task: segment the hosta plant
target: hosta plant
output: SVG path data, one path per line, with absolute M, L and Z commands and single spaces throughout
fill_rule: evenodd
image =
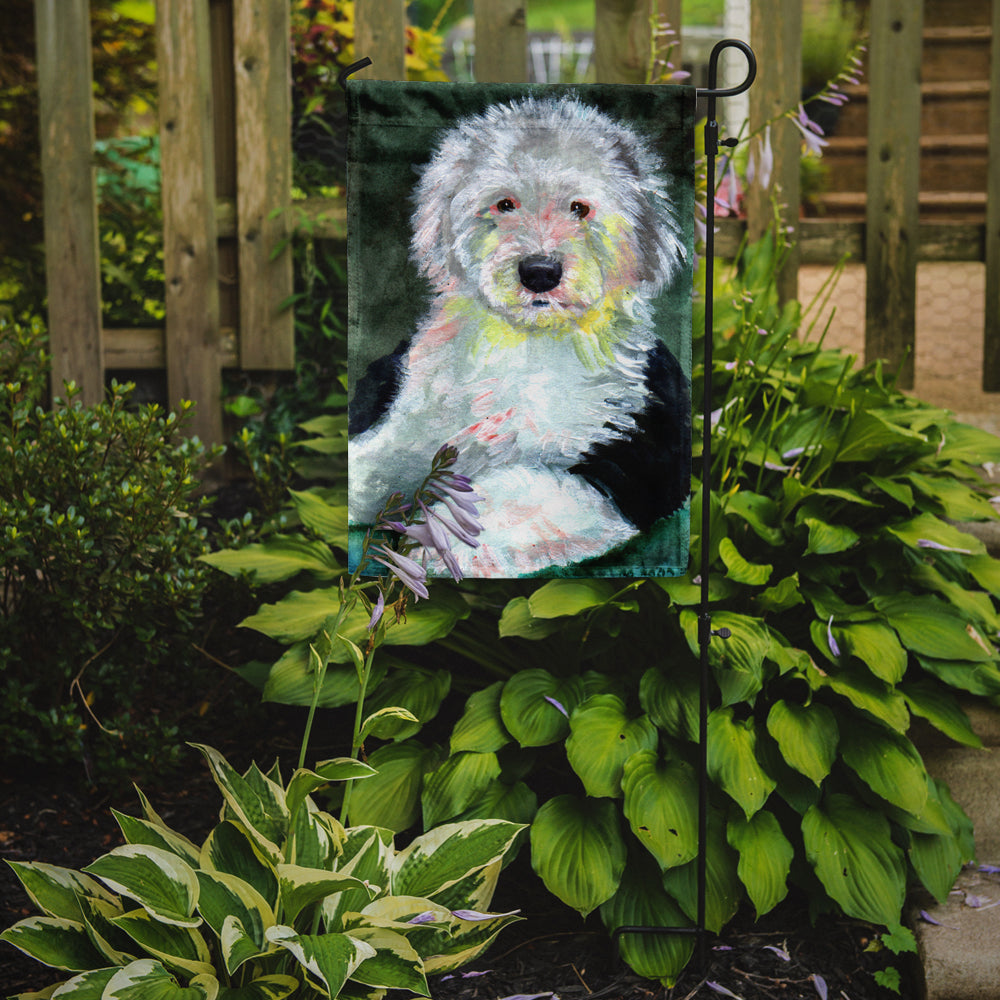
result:
M 224 802 L 220 820 L 200 846 L 167 826 L 141 794 L 142 819 L 115 813 L 126 841 L 79 872 L 42 863 L 10 863 L 40 913 L 6 929 L 0 938 L 68 976 L 57 988 L 29 996 L 90 1000 L 276 1000 L 286 997 L 381 998 L 392 988 L 428 997 L 427 975 L 453 969 L 476 957 L 517 914 L 487 912 L 502 862 L 522 827 L 500 820 L 446 824 L 397 850 L 391 831 L 373 826 L 346 827 L 317 807 L 311 795 L 329 782 L 369 779 L 374 769 L 352 758 L 339 758 L 297 770 L 286 784 L 275 767 L 266 773 L 254 765 L 241 775 L 216 750 L 201 746 Z

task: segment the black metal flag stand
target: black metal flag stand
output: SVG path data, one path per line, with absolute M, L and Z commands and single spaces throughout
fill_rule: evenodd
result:
M 700 606 L 698 618 L 698 636 L 700 656 L 699 735 L 699 769 L 697 888 L 697 918 L 695 927 L 665 927 L 641 925 L 621 926 L 613 932 L 616 943 L 623 934 L 693 934 L 697 936 L 698 964 L 703 971 L 706 966 L 706 926 L 708 778 L 707 771 L 707 726 L 709 691 L 709 648 L 712 637 L 729 638 L 729 629 L 712 630 L 709 607 L 710 539 L 711 507 L 709 493 L 711 470 L 711 419 L 712 381 L 715 195 L 715 160 L 722 146 L 736 146 L 737 138 L 719 139 L 719 126 L 716 120 L 716 99 L 722 97 L 736 96 L 748 90 L 756 76 L 756 58 L 749 45 L 739 40 L 725 39 L 715 45 L 710 56 L 708 72 L 708 88 L 697 90 L 696 95 L 707 99 L 707 118 L 704 133 L 707 168 L 705 253 L 706 271 L 704 350 L 701 553 L 700 568 Z M 725 48 L 738 48 L 747 57 L 748 74 L 739 86 L 721 89 L 717 87 L 718 61 Z

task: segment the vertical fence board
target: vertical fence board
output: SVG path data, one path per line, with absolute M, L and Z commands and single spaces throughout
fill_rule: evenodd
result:
M 524 0 L 474 0 L 475 40 L 475 56 L 474 73 L 477 82 L 492 82 L 521 83 L 527 81 L 527 56 L 525 6 Z
M 192 429 L 204 441 L 216 443 L 222 440 L 219 340 L 218 266 L 208 0 L 161 0 L 157 5 L 157 56 L 159 72 L 160 130 L 164 228 L 164 265 L 166 280 L 166 342 L 168 394 L 171 405 L 184 398 L 198 402 Z
M 372 66 L 360 71 L 360 75 L 379 80 L 405 80 L 405 31 L 406 25 L 405 0 L 364 0 L 355 4 L 355 52 L 357 60 L 367 56 L 373 61 Z
M 288 213 L 291 197 L 291 157 L 290 9 L 287 0 L 249 0 L 234 4 L 234 61 L 236 85 L 237 213 L 240 288 L 239 343 L 241 367 L 248 369 L 290 369 L 294 367 L 293 313 L 282 305 L 292 293 L 293 276 Z
M 915 368 L 916 273 L 918 238 L 922 31 L 923 3 L 912 0 L 872 0 L 870 15 L 868 154 L 867 159 L 866 266 L 867 270 L 865 360 L 886 359 L 894 370 L 900 366 L 900 388 L 912 388 Z
M 74 380 L 80 387 L 82 402 L 94 405 L 103 398 L 103 358 L 101 336 L 100 274 L 97 219 L 92 92 L 91 38 L 88 0 L 35 0 L 42 167 L 44 186 L 44 221 L 50 350 L 52 355 L 52 394 L 61 395 L 64 381 Z
M 993 0 L 992 20 L 991 65 L 987 194 L 986 237 L 985 255 L 986 263 L 986 288 L 983 369 L 983 390 L 991 392 L 1000 391 L 1000 0 Z
M 650 40 L 650 18 L 655 0 L 595 0 L 595 40 L 594 61 L 597 81 L 603 83 L 642 84 L 646 82 L 649 66 Z
M 751 6 L 751 39 L 760 71 L 749 93 L 750 131 L 754 132 L 776 117 L 771 129 L 774 166 L 767 189 L 761 186 L 758 178 L 747 194 L 748 233 L 751 239 L 760 239 L 774 219 L 774 202 L 778 202 L 781 225 L 793 229 L 793 244 L 777 277 L 779 298 L 784 301 L 796 298 L 800 257 L 798 224 L 799 220 L 801 135 L 792 121 L 779 117 L 799 104 L 801 93 L 801 62 L 802 6 L 799 0 L 763 0 Z M 728 122 L 728 132 L 734 135 L 741 123 Z

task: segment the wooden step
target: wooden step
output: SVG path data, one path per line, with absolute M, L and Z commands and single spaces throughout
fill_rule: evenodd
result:
M 990 25 L 964 26 L 941 26 L 925 28 L 923 35 L 923 52 L 921 64 L 921 78 L 926 83 L 963 80 L 988 80 L 990 75 L 990 51 L 992 32 Z
M 988 146 L 986 135 L 924 136 L 920 137 L 920 188 L 929 191 L 985 191 L 987 186 Z M 824 158 L 829 165 L 830 184 L 835 191 L 863 190 L 866 186 L 868 142 L 865 136 L 831 136 L 824 151 Z
M 989 99 L 989 80 L 955 81 L 948 80 L 922 83 L 921 135 L 943 135 L 952 132 L 958 123 L 964 133 L 986 133 L 988 129 Z M 849 100 L 842 110 L 835 134 L 839 136 L 866 135 L 867 131 L 869 87 L 866 82 L 846 89 Z
M 919 210 L 921 219 L 960 221 L 981 223 L 985 217 L 986 201 L 986 192 L 926 192 L 919 193 Z M 826 217 L 847 219 L 864 220 L 866 215 L 867 197 L 863 191 L 849 192 L 831 192 L 820 195 L 816 199 Z

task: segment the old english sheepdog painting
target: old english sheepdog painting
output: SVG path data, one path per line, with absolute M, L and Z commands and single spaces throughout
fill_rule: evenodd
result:
M 353 83 L 348 86 L 351 120 L 349 179 L 350 417 L 348 502 L 353 569 L 371 532 L 401 530 L 404 513 L 421 547 L 409 553 L 428 573 L 507 578 L 534 576 L 669 576 L 686 572 L 691 458 L 690 356 L 693 204 L 693 90 L 679 87 L 541 86 Z M 434 461 L 446 452 L 453 465 L 428 503 L 406 504 L 426 482 Z

